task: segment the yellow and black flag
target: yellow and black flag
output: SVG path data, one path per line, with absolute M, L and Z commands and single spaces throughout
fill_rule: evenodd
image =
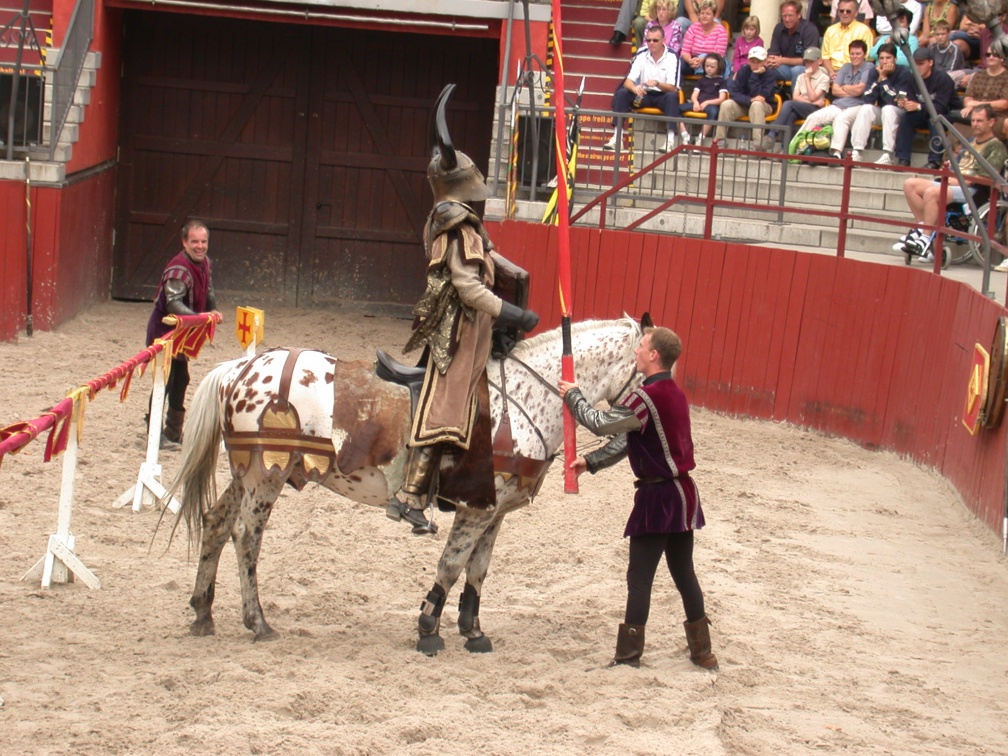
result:
M 582 78 L 580 86 L 576 96 L 573 115 L 566 131 L 566 146 L 567 160 L 565 168 L 569 209 L 573 210 L 573 194 L 576 171 L 579 137 L 579 117 L 578 112 L 580 107 L 586 80 Z M 555 178 L 553 191 L 547 203 L 542 220 L 544 224 L 559 225 L 559 219 L 557 206 L 559 192 Z

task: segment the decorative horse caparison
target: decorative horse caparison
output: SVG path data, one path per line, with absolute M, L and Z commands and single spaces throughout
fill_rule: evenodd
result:
M 264 529 L 278 495 L 287 481 L 299 490 L 312 481 L 355 501 L 383 508 L 402 480 L 411 415 L 408 388 L 376 377 L 373 363 L 342 361 L 323 352 L 280 348 L 217 366 L 198 386 L 186 421 L 180 470 L 163 500 L 180 491 L 181 506 L 175 526 L 184 519 L 191 542 L 200 541 L 199 563 L 191 604 L 197 615 L 189 630 L 195 635 L 213 635 L 212 607 L 219 556 L 229 536 L 236 547 L 245 625 L 260 640 L 274 634 L 264 617 L 258 596 L 257 563 Z M 459 605 L 458 626 L 468 651 L 483 652 L 493 650 L 479 623 L 480 594 L 503 518 L 509 512 L 528 504 L 540 487 L 550 462 L 562 443 L 562 403 L 554 388 L 560 376 L 560 331 L 556 329 L 519 343 L 508 357 L 487 361 L 492 432 L 509 423 L 515 453 L 507 473 L 495 461 L 496 504 L 480 509 L 457 500 L 453 523 L 438 563 L 435 584 L 421 607 L 417 649 L 431 656 L 445 647 L 439 633 L 441 612 L 447 595 L 465 568 L 466 580 Z M 586 321 L 573 325 L 572 336 L 579 385 L 590 403 L 618 401 L 638 382 L 633 353 L 641 335 L 641 325 L 626 317 L 612 321 Z M 228 450 L 232 479 L 224 492 L 217 498 L 214 473 L 222 437 Z

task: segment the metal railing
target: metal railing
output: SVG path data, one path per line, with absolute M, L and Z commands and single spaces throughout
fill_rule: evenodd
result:
M 3 80 L 0 84 L 0 127 L 2 135 L 2 143 L 6 145 L 6 159 L 13 159 L 14 149 L 23 149 L 41 140 L 41 123 L 43 111 L 45 82 L 45 72 L 42 64 L 44 47 L 30 15 L 30 3 L 26 0 L 23 9 L 0 28 L 0 47 L 16 50 L 14 60 L 9 74 L 4 73 Z M 34 52 L 40 63 L 25 63 L 25 49 Z
M 72 106 L 76 89 L 92 39 L 94 12 L 94 0 L 78 0 L 69 24 L 57 59 L 53 67 L 52 80 L 51 124 L 49 149 L 50 159 L 54 158 L 57 144 Z

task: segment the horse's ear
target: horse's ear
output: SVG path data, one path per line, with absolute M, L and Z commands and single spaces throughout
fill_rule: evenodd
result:
M 645 312 L 642 316 L 640 322 L 641 328 L 650 328 L 655 326 L 649 312 Z

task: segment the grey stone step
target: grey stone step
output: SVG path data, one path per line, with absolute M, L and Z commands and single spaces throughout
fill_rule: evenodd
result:
M 38 184 L 61 183 L 65 178 L 65 163 L 34 159 L 29 163 L 28 176 L 33 183 Z M 0 179 L 6 180 L 25 181 L 26 177 L 26 164 L 23 159 L 10 161 L 0 160 Z

